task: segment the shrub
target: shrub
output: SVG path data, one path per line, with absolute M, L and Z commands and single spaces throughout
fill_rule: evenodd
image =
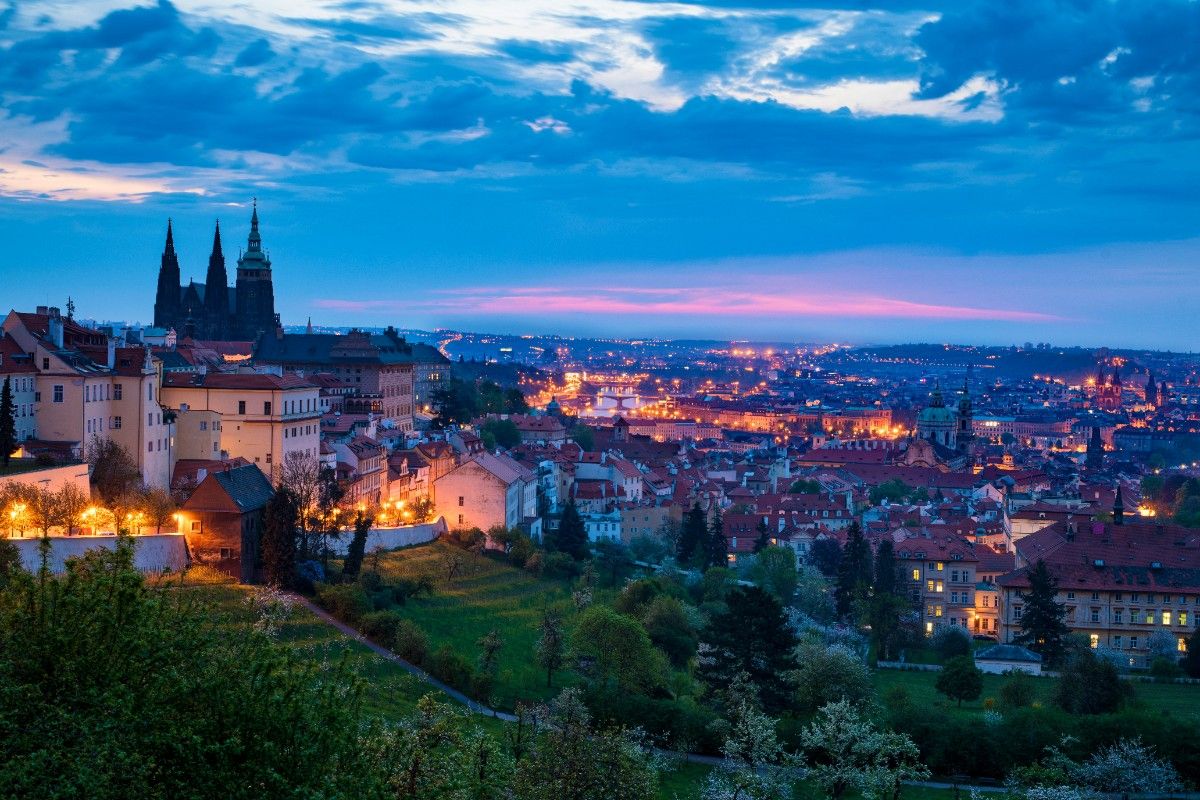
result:
M 374 609 L 371 599 L 359 584 L 316 584 L 317 602 L 334 616 L 346 623 L 357 627 L 365 615 L 371 613 Z
M 397 612 L 389 610 L 383 610 L 364 614 L 360 624 L 361 631 L 367 636 L 381 646 L 394 651 L 397 631 L 403 619 Z
M 843 700 L 855 705 L 864 704 L 870 700 L 874 691 L 870 670 L 855 651 L 839 644 L 829 646 L 811 641 L 805 641 L 796 648 L 795 659 L 798 667 L 793 674 L 792 681 L 796 687 L 794 707 L 802 714 L 812 714 L 825 705 Z
M 1160 657 L 1154 658 L 1150 666 L 1150 673 L 1156 681 L 1169 682 L 1183 676 L 1184 671 L 1176 659 L 1168 657 Z
M 392 650 L 402 658 L 414 664 L 420 664 L 425 661 L 428 649 L 428 639 L 422 628 L 416 623 L 411 620 L 403 619 L 397 627 L 395 634 L 395 642 Z
M 931 647 L 940 657 L 944 664 L 954 658 L 971 655 L 971 637 L 965 630 L 956 626 L 943 626 L 937 630 L 930 642 Z
M 1032 704 L 1036 695 L 1036 689 L 1032 679 L 1025 671 L 1012 670 L 1006 673 L 1007 679 L 999 690 L 999 702 L 1002 708 L 1009 710 L 1013 710 L 1026 707 Z
M 1117 711 L 1133 695 L 1133 686 L 1126 681 L 1122 680 L 1116 668 L 1109 662 L 1096 657 L 1090 652 L 1081 652 L 1074 656 L 1062 671 L 1054 698 L 1054 703 L 1064 710 L 1074 714 L 1103 714 Z
M 569 554 L 561 552 L 544 553 L 540 560 L 540 568 L 542 576 L 552 579 L 558 579 L 573 578 L 579 574 L 579 567 L 576 561 Z
M 468 660 L 448 645 L 443 645 L 429 656 L 427 666 L 429 672 L 439 679 L 448 684 L 463 691 L 472 691 L 474 669 Z

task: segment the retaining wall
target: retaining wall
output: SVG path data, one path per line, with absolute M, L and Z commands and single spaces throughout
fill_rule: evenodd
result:
M 447 530 L 443 516 L 433 522 L 400 527 L 384 528 L 374 528 L 369 532 L 364 552 L 368 554 L 378 548 L 389 550 L 433 541 Z M 330 551 L 338 555 L 345 555 L 353 535 L 352 532 L 344 532 L 337 542 L 331 542 Z
M 181 570 L 187 563 L 185 537 L 179 533 L 143 535 L 132 537 L 135 545 L 134 564 L 142 572 L 158 573 L 167 568 Z M 51 552 L 49 558 L 49 567 L 52 572 L 63 572 L 67 558 L 79 556 L 94 549 L 116 549 L 117 535 L 96 535 L 61 537 L 50 537 Z M 35 572 L 40 569 L 41 559 L 39 548 L 40 537 L 10 539 L 18 548 L 24 567 L 28 570 Z

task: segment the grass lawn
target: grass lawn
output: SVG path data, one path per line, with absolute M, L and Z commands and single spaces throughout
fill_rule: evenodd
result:
M 278 637 L 280 642 L 296 651 L 304 659 L 321 663 L 335 664 L 344 658 L 349 669 L 365 681 L 364 703 L 369 713 L 385 719 L 396 719 L 411 712 L 420 697 L 435 690 L 412 676 L 398 665 L 381 657 L 360 643 L 341 634 L 302 607 L 297 607 L 289 619 L 282 624 Z M 254 616 L 246 601 L 251 590 L 244 586 L 210 583 L 206 585 L 194 585 L 180 591 L 194 592 L 198 601 L 212 603 L 217 611 L 226 615 L 232 625 L 252 625 Z
M 504 643 L 500 656 L 494 701 L 498 708 L 511 709 L 518 700 L 548 699 L 575 679 L 567 670 L 554 675 L 554 686 L 547 689 L 545 672 L 535 661 L 534 650 L 544 609 L 549 608 L 559 613 L 569 631 L 577 614 L 568 583 L 541 579 L 485 556 L 473 555 L 445 543 L 435 542 L 380 555 L 378 569 L 385 579 L 431 577 L 435 590 L 431 596 L 414 599 L 396 610 L 426 631 L 432 651 L 445 644 L 474 662 L 480 651 L 476 642 L 494 628 L 499 630 Z M 461 574 L 448 581 L 448 558 L 455 554 L 466 558 Z M 595 592 L 597 602 L 604 602 L 606 591 Z M 368 556 L 366 567 L 373 568 L 373 556 Z
M 1152 710 L 1166 711 L 1178 718 L 1200 722 L 1200 686 L 1190 685 L 1134 682 L 1135 701 Z M 954 703 L 936 691 L 935 684 L 938 673 L 931 672 L 882 669 L 874 671 L 874 681 L 879 697 L 884 698 L 888 690 L 895 686 L 904 686 L 916 706 L 925 707 L 938 703 L 945 705 L 950 711 L 958 710 Z M 964 702 L 960 713 L 977 714 L 983 712 L 983 703 L 988 697 L 996 698 L 1006 678 L 1000 675 L 984 674 L 983 679 L 983 691 L 978 701 Z M 1040 701 L 1048 704 L 1056 681 L 1051 678 L 1037 678 L 1034 683 L 1037 688 Z

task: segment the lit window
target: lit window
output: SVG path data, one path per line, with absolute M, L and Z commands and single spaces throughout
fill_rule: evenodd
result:
M 1094 649 L 1098 647 L 1099 641 L 1099 634 L 1090 634 L 1089 639 L 1090 643 L 1090 647 Z
M 936 570 L 940 572 L 944 570 L 944 562 L 937 562 L 936 566 Z
M 1161 611 L 1161 619 L 1162 625 L 1167 626 L 1172 625 L 1172 612 L 1167 610 Z
M 912 571 L 912 581 L 920 581 L 920 572 L 919 568 L 914 568 Z

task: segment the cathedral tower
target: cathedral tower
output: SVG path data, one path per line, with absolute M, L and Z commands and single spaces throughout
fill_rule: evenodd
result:
M 236 311 L 233 323 L 233 335 L 240 340 L 255 340 L 260 335 L 274 330 L 277 324 L 274 303 L 271 263 L 262 246 L 256 200 L 255 199 L 251 222 L 251 226 L 246 249 L 238 259 L 236 282 Z
M 198 332 L 202 338 L 218 340 L 227 339 L 229 334 L 229 322 L 230 314 L 227 276 L 218 220 L 215 229 L 213 246 L 209 261 L 205 284 L 204 302 L 205 318 L 202 324 L 202 329 Z
M 180 313 L 181 303 L 180 270 L 178 258 L 174 248 L 172 222 L 168 220 L 165 246 L 161 258 L 154 309 L 154 327 L 169 328 L 173 326 Z

